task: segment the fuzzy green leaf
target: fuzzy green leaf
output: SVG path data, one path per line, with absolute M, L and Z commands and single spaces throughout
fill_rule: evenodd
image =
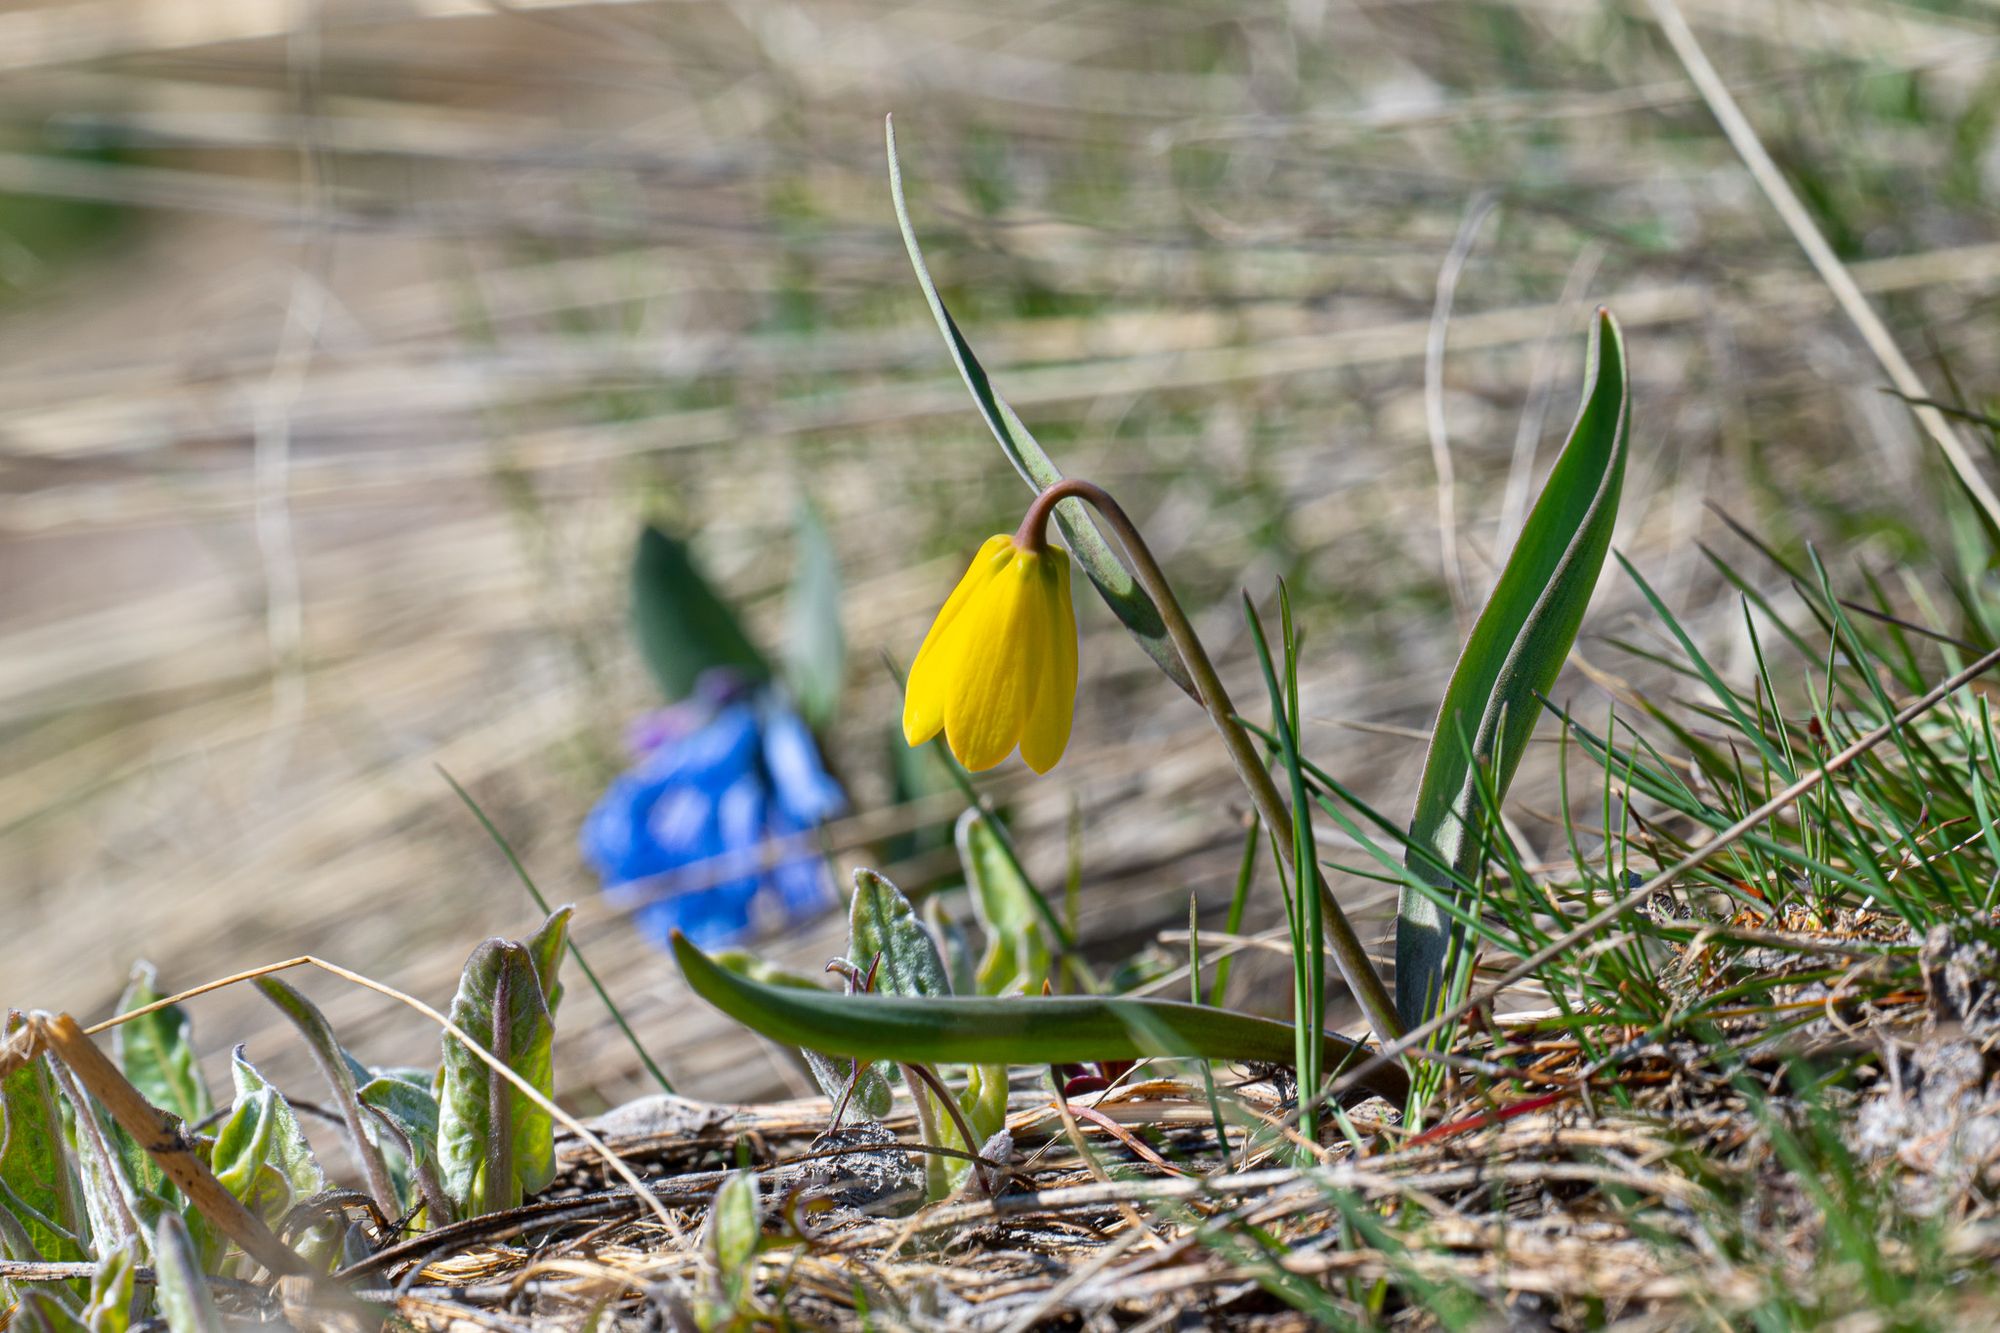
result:
M 190 1038 L 192 1021 L 178 1005 L 167 1007 L 115 1027 L 113 1039 L 114 1055 L 126 1076 L 148 1101 L 191 1124 L 200 1122 L 216 1109 L 201 1075 Z M 120 997 L 118 1008 L 121 1013 L 161 1000 L 154 965 L 142 961 L 134 966 L 128 986 Z
M 1480 783 L 1471 759 L 1489 771 L 1492 792 L 1503 797 L 1541 710 L 1540 696 L 1552 686 L 1577 633 L 1609 548 L 1627 456 L 1629 401 L 1624 352 L 1619 328 L 1608 312 L 1600 311 L 1590 339 L 1582 407 L 1561 455 L 1470 635 L 1450 681 L 1433 731 L 1409 835 L 1412 849 L 1426 849 L 1461 878 L 1468 878 L 1479 851 L 1473 832 Z M 1406 886 L 1400 895 L 1397 937 L 1397 1008 L 1405 1026 L 1423 1023 L 1440 1003 L 1461 929 L 1450 925 L 1433 897 Z M 1445 895 L 1452 878 L 1412 851 L 1410 868 Z
M 231 1056 L 235 1095 L 231 1112 L 219 1130 L 211 1152 L 211 1165 L 220 1183 L 268 1224 L 278 1222 L 294 1205 L 326 1189 L 326 1179 L 288 1102 L 245 1058 L 240 1045 Z
M 513 1206 L 554 1179 L 553 1119 L 458 1040 L 447 1035 L 443 1044 L 443 1073 L 439 1107 L 438 1148 L 443 1186 L 464 1219 Z M 553 1027 L 530 950 L 523 945 L 496 938 L 479 945 L 467 962 L 449 1014 L 450 1020 L 545 1097 L 553 1090 Z
M 379 1073 L 357 1090 L 361 1103 L 380 1112 L 396 1125 L 414 1154 L 417 1164 L 435 1160 L 439 1120 L 439 1106 L 429 1087 L 389 1073 Z
M 1290 1025 L 1230 1011 L 1153 998 L 1093 996 L 950 997 L 877 994 L 848 996 L 763 985 L 724 970 L 678 934 L 672 946 L 687 983 L 697 994 L 738 1021 L 773 1040 L 861 1059 L 935 1063 L 1046 1064 L 1172 1056 L 1290 1064 L 1294 1054 Z M 1391 1066 L 1371 1071 L 1363 1087 L 1398 1102 L 1408 1089 L 1401 1069 Z M 1366 1053 L 1363 1048 L 1331 1034 L 1324 1045 L 1329 1076 Z
M 921 289 L 953 359 L 990 430 L 1014 466 L 1038 493 L 1064 477 L 1018 416 L 999 395 L 943 303 L 924 258 L 907 207 L 892 124 L 885 129 L 892 195 L 901 233 Z M 1171 680 L 1193 698 L 1197 692 L 1169 638 L 1160 611 L 1120 557 L 1100 533 L 1086 507 L 1074 498 L 1059 503 L 1054 514 L 1069 551 L 1118 619 Z
M 718 1271 L 726 1277 L 738 1274 L 755 1257 L 761 1238 L 760 1211 L 756 1175 L 749 1170 L 730 1173 L 718 1191 L 704 1229 L 704 1247 Z
M 137 1271 L 136 1244 L 125 1244 L 114 1249 L 104 1257 L 90 1283 L 90 1299 L 83 1312 L 82 1322 L 90 1333 L 125 1333 L 130 1326 Z
M 857 869 L 854 876 L 854 891 L 850 911 L 849 957 L 854 964 L 865 971 L 879 958 L 874 981 L 876 993 L 911 996 L 943 996 L 951 994 L 948 975 L 931 937 L 907 899 L 892 882 L 868 869 Z
M 52 1288 L 27 1288 L 21 1295 L 16 1318 L 8 1327 L 27 1333 L 89 1333 L 88 1327 Z
M 428 1224 L 438 1227 L 455 1219 L 455 1212 L 438 1175 L 438 1144 L 439 1110 L 431 1074 L 415 1068 L 362 1071 L 366 1080 L 358 1086 L 358 1100 L 376 1117 L 370 1128 L 383 1143 L 384 1153 L 403 1205 L 425 1204 Z
M 768 665 L 734 613 L 698 569 L 686 544 L 649 525 L 642 530 L 636 547 L 631 582 L 631 621 L 640 652 L 668 701 L 687 698 L 703 671 L 725 666 L 760 682 L 770 676 Z

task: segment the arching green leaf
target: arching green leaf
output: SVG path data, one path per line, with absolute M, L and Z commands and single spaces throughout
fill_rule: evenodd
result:
M 1562 453 L 1470 635 L 1450 681 L 1433 731 L 1409 835 L 1411 869 L 1447 896 L 1454 876 L 1468 879 L 1478 852 L 1473 832 L 1480 785 L 1472 761 L 1487 769 L 1495 798 L 1504 795 L 1542 708 L 1539 697 L 1551 687 L 1574 640 L 1610 545 L 1627 455 L 1629 400 L 1622 335 L 1608 311 L 1600 311 L 1590 339 L 1582 407 Z M 1397 1009 L 1405 1026 L 1416 1027 L 1438 1008 L 1462 931 L 1449 925 L 1434 897 L 1406 886 L 1400 895 L 1396 954 Z M 1434 854 L 1451 874 L 1414 852 L 1418 847 Z

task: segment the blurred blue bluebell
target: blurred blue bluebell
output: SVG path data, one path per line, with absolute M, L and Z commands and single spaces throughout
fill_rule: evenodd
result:
M 831 877 L 812 839 L 797 839 L 846 807 L 843 791 L 824 769 L 812 734 L 778 691 L 746 684 L 729 672 L 713 671 L 704 676 L 691 699 L 641 719 L 628 738 L 638 762 L 611 785 L 583 823 L 580 846 L 613 902 L 633 908 L 641 929 L 663 947 L 676 928 L 705 949 L 735 943 L 749 935 L 758 920 L 788 920 L 822 911 L 837 900 Z M 765 847 L 772 839 L 800 844 Z

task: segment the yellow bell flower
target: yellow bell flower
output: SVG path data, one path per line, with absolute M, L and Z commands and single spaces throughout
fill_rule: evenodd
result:
M 996 766 L 1018 746 L 1026 764 L 1044 774 L 1060 760 L 1070 734 L 1076 692 L 1077 642 L 1070 588 L 1070 559 L 1060 547 L 1024 545 L 1019 535 L 1000 534 L 987 540 L 933 622 L 908 675 L 903 723 L 906 742 L 915 747 L 944 732 L 950 750 L 966 768 L 976 771 Z

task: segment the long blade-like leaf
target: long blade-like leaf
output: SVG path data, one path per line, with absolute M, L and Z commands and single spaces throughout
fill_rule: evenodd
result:
M 1583 402 L 1576 424 L 1454 669 L 1432 736 L 1409 834 L 1410 847 L 1428 849 L 1466 881 L 1477 846 L 1472 834 L 1479 783 L 1471 761 L 1488 769 L 1495 798 L 1504 795 L 1541 708 L 1536 697 L 1550 689 L 1574 639 L 1609 549 L 1627 455 L 1629 398 L 1621 333 L 1608 311 L 1600 311 L 1590 339 Z M 1438 1003 L 1459 931 L 1449 928 L 1435 900 L 1406 886 L 1400 897 L 1397 937 L 1397 1008 L 1406 1026 L 1419 1026 Z M 1450 877 L 1414 853 L 1409 864 L 1427 882 L 1445 891 Z
M 963 1064 L 1056 1064 L 1169 1056 L 1290 1064 L 1294 1056 L 1292 1029 L 1286 1024 L 1229 1011 L 1154 998 L 1039 996 L 1001 998 L 844 995 L 760 984 L 717 965 L 678 933 L 672 945 L 684 976 L 695 993 L 743 1024 L 773 1040 L 860 1059 Z M 1402 1070 L 1392 1067 L 1373 1071 L 1363 1083 L 1367 1091 L 1399 1102 L 1408 1090 Z M 1329 1076 L 1367 1053 L 1362 1047 L 1330 1034 L 1324 1041 Z
M 943 303 L 918 244 L 905 197 L 892 122 L 885 129 L 892 195 L 902 237 L 923 293 L 954 360 L 985 421 L 1018 471 L 1037 492 L 1063 479 L 1063 475 L 1008 404 L 999 395 Z M 1100 533 L 1080 500 L 1068 499 L 1058 504 L 1055 516 L 1067 546 L 1111 610 L 1169 678 L 1191 697 L 1196 697 L 1194 686 L 1169 638 L 1157 606 Z

